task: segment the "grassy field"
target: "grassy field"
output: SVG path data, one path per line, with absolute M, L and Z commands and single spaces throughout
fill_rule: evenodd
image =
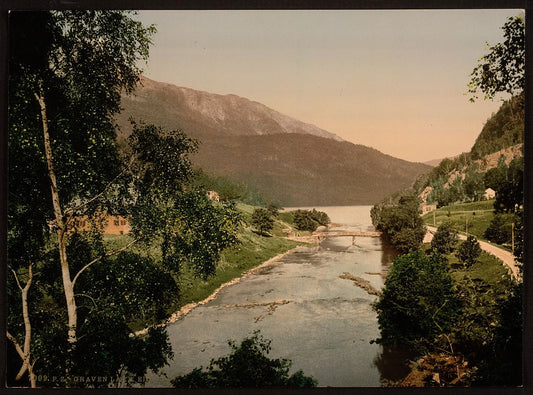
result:
M 478 239 L 485 240 L 484 233 L 494 216 L 494 210 L 493 208 L 494 200 L 459 204 L 450 206 L 446 206 L 426 214 L 422 217 L 426 225 L 438 227 L 445 222 L 450 222 L 455 229 L 463 234 L 467 233 L 476 236 Z
M 466 268 L 460 260 L 453 253 L 446 255 L 451 271 L 452 278 L 457 282 L 464 281 L 468 278 L 476 282 L 484 283 L 487 287 L 491 288 L 493 293 L 499 295 L 505 294 L 511 288 L 512 280 L 507 269 L 499 259 L 483 250 L 476 262 L 471 267 Z M 423 244 L 427 253 L 431 248 L 430 243 Z

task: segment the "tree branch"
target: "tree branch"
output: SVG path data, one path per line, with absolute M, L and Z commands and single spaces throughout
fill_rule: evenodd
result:
M 104 187 L 102 191 L 94 196 L 88 200 L 84 202 L 83 202 L 76 206 L 71 208 L 67 208 L 65 211 L 65 216 L 67 216 L 72 215 L 75 211 L 79 210 L 83 207 L 88 205 L 103 195 L 111 185 L 113 185 L 118 178 L 125 174 L 126 170 L 130 170 L 132 160 L 131 160 L 129 165 L 124 169 Z
M 15 338 L 11 335 L 9 331 L 6 331 L 6 336 L 14 345 L 17 352 L 22 359 L 24 359 L 24 353 L 20 345 Z
M 95 307 L 96 309 L 97 307 L 97 305 L 94 299 L 94 297 L 93 299 L 90 295 L 84 294 L 75 294 L 75 296 L 83 296 L 89 298 L 93 303 Z
M 81 274 L 84 271 L 92 265 L 102 259 L 107 257 L 116 255 L 126 250 L 134 244 L 139 241 L 139 239 L 135 239 L 125 246 L 119 249 L 105 254 L 92 260 L 92 261 L 87 264 L 81 269 L 77 273 L 72 281 L 73 288 L 78 278 Z
M 23 289 L 19 281 L 18 276 L 15 270 L 10 266 L 10 269 L 13 273 L 18 286 L 21 291 L 23 291 Z

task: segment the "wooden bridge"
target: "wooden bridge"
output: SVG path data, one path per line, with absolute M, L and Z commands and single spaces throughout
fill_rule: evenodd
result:
M 325 239 L 331 237 L 352 237 L 352 245 L 355 245 L 355 241 L 356 237 L 381 237 L 382 232 L 373 231 L 366 231 L 368 232 L 360 231 L 324 231 L 322 232 L 314 232 L 312 236 L 317 238 L 318 242 L 320 242 Z

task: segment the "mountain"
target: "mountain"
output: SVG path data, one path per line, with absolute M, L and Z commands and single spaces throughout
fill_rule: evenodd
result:
M 125 137 L 130 133 L 129 116 L 171 129 L 182 129 L 190 136 L 200 140 L 199 152 L 191 157 L 195 165 L 210 173 L 238 182 L 244 182 L 268 198 L 285 206 L 373 204 L 394 191 L 411 185 L 419 175 L 430 170 L 429 166 L 397 159 L 368 147 L 348 142 L 331 133 L 312 125 L 288 117 L 259 103 L 233 95 L 218 95 L 158 82 L 143 78 L 143 85 L 136 89 L 135 96 L 124 96 L 122 102 L 123 110 L 117 119 L 121 131 L 119 137 Z
M 433 159 L 423 162 L 423 163 L 429 166 L 434 167 L 438 165 L 442 160 L 443 159 Z
M 227 135 L 267 135 L 289 133 L 309 134 L 341 141 L 343 140 L 334 134 L 307 123 L 299 121 L 275 111 L 260 103 L 231 94 L 227 95 L 219 95 L 154 81 L 142 76 L 140 86 L 133 96 L 123 96 L 122 103 L 124 110 L 117 118 L 119 125 L 127 124 L 128 117 L 133 114 L 137 118 L 171 129 L 181 128 L 189 135 L 197 138 Z

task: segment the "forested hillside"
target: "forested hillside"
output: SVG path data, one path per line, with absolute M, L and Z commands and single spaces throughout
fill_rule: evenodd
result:
M 133 96 L 124 96 L 121 103 L 123 110 L 116 118 L 120 128 L 119 138 L 125 139 L 130 133 L 129 117 L 133 116 L 136 120 L 150 119 L 170 130 L 181 129 L 189 136 L 199 140 L 199 150 L 191 159 L 194 165 L 215 176 L 221 176 L 236 184 L 247 184 L 250 189 L 258 192 L 270 201 L 275 201 L 284 206 L 373 204 L 394 191 L 411 185 L 419 175 L 431 168 L 427 165 L 401 160 L 382 153 L 372 148 L 344 141 L 337 136 L 317 127 L 286 116 L 259 103 L 234 95 L 218 95 L 154 81 L 143 77 Z
M 499 110 L 488 119 L 473 146 L 470 152 L 472 159 L 480 159 L 489 154 L 494 153 L 502 149 L 523 143 L 524 129 L 524 94 L 522 93 L 503 103 Z
M 492 188 L 495 192 L 499 184 L 490 178 L 497 172 L 501 174 L 508 173 L 510 167 L 520 168 L 523 155 L 522 145 L 524 130 L 524 98 L 522 93 L 503 103 L 499 110 L 488 119 L 469 153 L 464 153 L 453 159 L 444 159 L 424 177 L 418 180 L 414 187 L 415 191 L 425 203 L 441 206 L 459 202 L 469 202 L 482 200 L 487 198 L 485 192 L 487 188 Z
M 428 172 L 419 177 L 412 187 L 397 191 L 383 199 L 388 204 L 397 203 L 401 196 L 407 194 L 417 194 L 421 200 L 422 204 L 433 205 L 440 207 L 456 203 L 473 202 L 495 197 L 491 195 L 486 195 L 487 188 L 491 188 L 495 193 L 502 181 L 520 182 L 518 178 L 523 170 L 523 145 L 525 117 L 524 112 L 524 97 L 522 93 L 503 103 L 497 112 L 491 115 L 486 122 L 470 151 L 460 154 L 453 158 L 446 158 Z

